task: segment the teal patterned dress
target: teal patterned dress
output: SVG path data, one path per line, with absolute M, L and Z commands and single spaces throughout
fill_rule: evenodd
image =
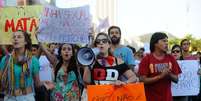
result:
M 80 95 L 80 91 L 76 77 L 76 73 L 75 75 L 74 71 L 71 71 L 67 73 L 67 77 L 65 74 L 64 70 L 61 68 L 58 72 L 56 78 L 55 87 L 52 93 L 52 99 L 55 99 L 52 101 L 79 101 Z M 67 78 L 67 83 L 64 82 L 64 78 Z

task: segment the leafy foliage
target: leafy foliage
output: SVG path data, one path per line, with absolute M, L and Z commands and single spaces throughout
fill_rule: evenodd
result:
M 194 37 L 190 34 L 186 35 L 185 37 L 181 39 L 177 38 L 173 38 L 169 40 L 169 44 L 171 47 L 175 44 L 181 45 L 180 44 L 181 40 L 183 39 L 187 39 L 191 41 L 191 51 L 201 51 L 201 38 L 198 39 Z

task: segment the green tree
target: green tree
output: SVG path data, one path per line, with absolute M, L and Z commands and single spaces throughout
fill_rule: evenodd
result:
M 176 44 L 179 45 L 180 45 L 180 40 L 182 39 L 176 38 L 172 38 L 174 39 L 170 39 L 169 42 L 169 46 L 171 47 Z
M 170 47 L 171 47 L 175 44 L 176 44 L 180 45 L 180 41 L 183 39 L 187 39 L 190 40 L 191 44 L 191 50 L 194 51 L 201 51 L 201 38 L 197 39 L 190 34 L 187 35 L 183 38 L 179 39 L 179 38 L 170 39 L 169 42 Z

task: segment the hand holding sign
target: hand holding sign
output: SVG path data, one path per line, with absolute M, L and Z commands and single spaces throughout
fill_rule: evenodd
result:
M 116 80 L 113 85 L 115 85 L 117 87 L 125 85 L 126 83 L 122 81 L 118 80 Z

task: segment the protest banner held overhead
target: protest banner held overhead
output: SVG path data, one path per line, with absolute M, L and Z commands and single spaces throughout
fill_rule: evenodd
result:
M 58 8 L 51 6 L 47 6 L 45 7 L 44 7 L 42 15 L 40 20 L 39 31 L 38 38 L 40 42 L 46 42 L 65 43 L 88 43 L 89 40 L 90 20 L 89 6 L 85 6 L 73 8 Z
M 33 34 L 35 30 L 38 25 L 39 19 L 40 13 L 41 15 L 42 9 L 44 7 L 37 5 L 33 6 L 24 6 L 12 7 L 8 7 L 0 8 L 1 13 L 0 14 L 0 37 L 1 39 L 0 44 L 11 44 L 11 37 L 12 33 L 18 30 L 21 30 L 26 31 L 31 34 L 31 36 L 34 44 L 35 42 L 36 44 L 36 40 L 34 35 Z

